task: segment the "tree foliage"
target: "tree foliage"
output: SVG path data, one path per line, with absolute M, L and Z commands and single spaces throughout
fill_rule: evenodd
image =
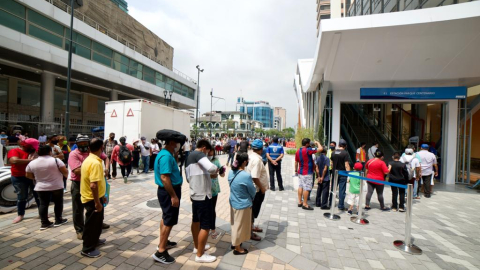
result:
M 313 129 L 303 128 L 299 127 L 301 128 L 298 128 L 296 133 L 295 135 L 295 139 L 296 147 L 298 148 L 302 147 L 301 143 L 304 138 L 308 138 L 312 140 L 316 139 L 315 138 Z

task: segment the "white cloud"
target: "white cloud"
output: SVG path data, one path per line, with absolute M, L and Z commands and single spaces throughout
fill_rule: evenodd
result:
M 200 101 L 200 111 L 204 112 L 210 109 L 209 89 L 214 88 L 214 95 L 225 98 L 227 110 L 234 110 L 236 99 L 242 93 L 246 100 L 267 100 L 272 105 L 287 108 L 287 126 L 294 126 L 297 121 L 297 106 L 293 88 L 293 82 L 297 59 L 313 57 L 316 39 L 316 2 L 312 0 L 245 0 L 241 1 L 223 0 L 129 0 L 129 13 L 161 38 L 174 47 L 174 67 L 193 78 L 197 79 L 197 71 L 195 67 L 198 63 L 205 70 L 200 76 L 200 85 L 202 89 Z M 225 106 L 223 101 L 219 101 L 213 109 L 224 110 Z

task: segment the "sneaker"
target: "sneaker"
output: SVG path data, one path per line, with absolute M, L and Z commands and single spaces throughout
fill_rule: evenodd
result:
M 22 221 L 24 216 L 20 215 L 16 217 L 12 222 L 14 224 L 18 223 Z
M 348 215 L 352 215 L 353 211 L 352 210 L 348 210 Z
M 123 177 L 124 183 L 127 183 L 127 177 L 125 176 Z
M 54 224 L 54 227 L 58 227 L 68 222 L 68 219 L 61 219 L 61 221 L 59 222 L 56 221 Z
M 82 251 L 81 254 L 83 256 L 91 258 L 96 258 L 101 256 L 99 255 L 101 255 L 99 250 L 96 249 L 90 252 L 86 252 Z
M 101 237 L 98 241 L 97 246 L 104 245 L 106 243 L 106 239 L 102 238 Z
M 302 209 L 307 210 L 313 210 L 315 209 L 310 206 L 304 207 L 306 206 L 302 206 Z
M 216 256 L 214 256 L 204 253 L 201 257 L 195 256 L 195 261 L 201 263 L 210 263 L 216 261 Z
M 400 207 L 399 212 L 405 212 L 406 211 L 405 208 L 401 208 Z
M 42 224 L 40 228 L 40 230 L 44 230 L 48 228 L 50 228 L 54 226 L 54 224 L 55 223 L 51 222 L 47 224 Z
M 394 212 L 397 212 L 398 211 L 397 208 L 392 208 L 393 213 Z
M 204 251 L 206 251 L 210 249 L 212 247 L 208 244 L 206 244 L 205 247 Z M 198 250 L 194 247 L 193 249 L 193 253 L 197 253 Z
M 383 210 L 381 211 L 387 212 L 391 210 L 390 208 L 386 207 L 380 210 Z
M 102 229 L 109 229 L 110 227 L 111 226 L 105 223 L 102 223 Z
M 322 210 L 330 210 L 330 207 L 321 207 Z
M 170 249 L 175 247 L 177 246 L 177 242 L 174 242 L 167 240 L 166 249 Z
M 174 258 L 167 253 L 169 252 L 165 250 L 165 251 L 161 253 L 157 251 L 156 253 L 152 255 L 152 257 L 154 260 L 163 264 L 171 264 L 175 262 L 175 258 Z

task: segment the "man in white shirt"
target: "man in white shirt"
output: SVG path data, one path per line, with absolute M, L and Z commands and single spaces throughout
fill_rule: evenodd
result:
M 401 162 L 406 164 L 407 165 L 407 169 L 409 173 L 409 180 L 414 182 L 413 198 L 416 199 L 421 199 L 418 195 L 418 185 L 421 175 L 421 168 L 419 160 L 415 157 L 414 151 L 413 148 L 406 148 L 405 153 L 400 159 Z
M 416 154 L 421 157 L 421 164 L 422 179 L 424 187 L 424 195 L 427 199 L 431 197 L 431 186 L 433 182 L 433 174 L 436 178 L 438 175 L 438 168 L 436 156 L 428 151 L 430 145 L 426 144 L 422 144 L 421 151 Z
M 370 159 L 374 159 L 375 157 L 375 153 L 378 149 L 379 144 L 377 143 L 379 142 L 374 142 L 371 148 L 369 148 L 368 153 L 367 152 L 369 161 Z
M 187 139 L 184 144 L 183 146 L 183 150 L 185 157 L 185 161 L 187 160 L 191 150 L 191 140 L 189 140 Z
M 249 156 L 249 162 L 246 171 L 250 173 L 256 187 L 256 194 L 253 201 L 252 210 L 252 231 L 251 240 L 259 241 L 262 239 L 254 232 L 262 232 L 263 230 L 257 226 L 254 226 L 254 219 L 258 217 L 263 202 L 265 197 L 265 193 L 269 186 L 269 179 L 267 175 L 267 171 L 264 164 L 261 155 L 263 151 L 263 141 L 257 139 L 252 142 L 251 146 L 253 151 Z
M 47 140 L 47 137 L 44 132 L 43 134 L 42 132 L 41 136 L 39 136 L 38 140 L 41 145 L 45 144 Z
M 141 154 L 141 158 L 144 168 L 143 173 L 148 173 L 149 169 L 150 156 L 152 155 L 152 149 L 151 144 L 147 141 L 145 136 L 141 137 L 141 141 L 142 143 L 140 145 Z

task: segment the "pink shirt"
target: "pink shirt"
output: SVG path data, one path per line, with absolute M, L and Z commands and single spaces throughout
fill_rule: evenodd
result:
M 112 152 L 111 159 L 112 160 L 116 161 L 118 164 L 123 166 L 129 164 L 123 164 L 119 158 L 120 146 L 121 145 L 116 145 L 113 150 Z M 126 146 L 130 151 L 131 153 L 134 149 L 134 148 L 131 144 L 126 144 Z M 131 161 L 133 161 L 133 154 L 132 157 Z
M 63 179 L 63 175 L 58 168 L 65 167 L 65 165 L 60 159 L 52 157 L 48 155 L 49 156 L 40 156 L 36 159 L 32 161 L 28 164 L 26 168 L 26 172 L 34 174 L 36 183 L 34 190 L 37 191 L 50 191 L 62 189 L 64 188 Z
M 70 153 L 68 161 L 69 169 L 71 170 L 70 179 L 73 181 L 80 181 L 81 177 L 77 176 L 73 171 L 74 170 L 81 167 L 82 164 L 85 159 L 89 156 L 89 152 L 80 152 L 79 149 L 76 149 L 71 152 Z M 104 160 L 108 157 L 102 152 L 101 157 L 102 160 Z

